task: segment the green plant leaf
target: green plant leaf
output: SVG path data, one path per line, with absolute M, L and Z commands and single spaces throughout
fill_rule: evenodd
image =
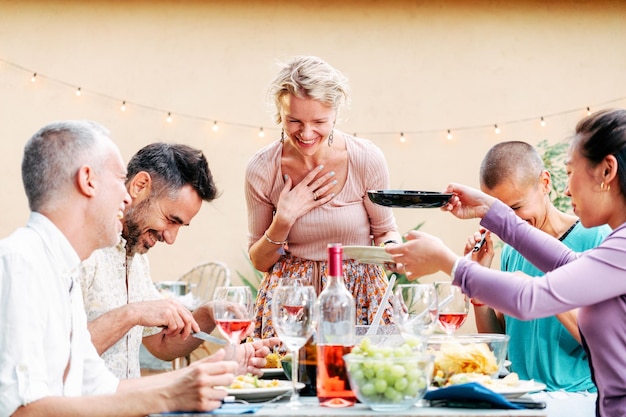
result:
M 257 295 L 259 286 L 263 278 L 264 274 L 256 269 L 253 265 L 248 255 L 245 251 L 242 251 L 244 256 L 249 264 L 253 271 L 253 277 L 249 278 L 244 275 L 238 270 L 236 272 L 238 276 L 244 285 L 250 287 L 252 294 L 255 299 Z

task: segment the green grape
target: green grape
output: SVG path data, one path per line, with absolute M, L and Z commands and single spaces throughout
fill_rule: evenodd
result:
M 395 381 L 394 388 L 400 392 L 404 392 L 404 391 L 408 386 L 409 384 L 407 379 L 403 377 L 400 377 Z
M 367 338 L 363 338 L 360 344 L 353 349 L 350 356 L 358 360 L 348 363 L 348 369 L 353 386 L 357 391 L 358 395 L 363 396 L 367 401 L 392 404 L 410 400 L 425 390 L 428 379 L 421 367 L 420 361 L 416 360 L 415 352 L 408 342 L 398 347 L 376 346 Z
M 376 394 L 376 392 L 374 384 L 370 382 L 366 383 L 361 386 L 361 393 L 366 396 L 372 396 Z
M 375 391 L 378 393 L 383 393 L 387 390 L 388 386 L 387 381 L 384 379 L 376 379 L 374 382 Z

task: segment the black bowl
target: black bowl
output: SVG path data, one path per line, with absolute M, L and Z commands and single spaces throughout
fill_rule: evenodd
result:
M 393 190 L 371 190 L 367 192 L 370 200 L 376 204 L 389 207 L 408 208 L 434 208 L 443 206 L 449 201 L 453 194 L 427 191 Z

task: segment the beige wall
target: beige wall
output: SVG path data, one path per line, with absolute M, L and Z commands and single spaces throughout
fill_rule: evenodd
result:
M 0 0 L 0 59 L 24 68 L 0 62 L 0 183 L 3 206 L 0 237 L 26 222 L 28 211 L 21 184 L 19 169 L 23 144 L 44 122 L 64 118 L 90 118 L 109 126 L 126 159 L 142 146 L 156 140 L 179 141 L 204 149 L 223 196 L 203 208 L 189 229 L 182 230 L 174 247 L 162 245 L 150 251 L 154 280 L 171 279 L 203 260 L 214 259 L 228 263 L 234 271 L 252 275 L 245 258 L 247 227 L 243 187 L 245 162 L 257 149 L 279 137 L 264 97 L 268 83 L 276 70 L 275 62 L 297 54 L 317 54 L 347 74 L 352 88 L 352 104 L 339 128 L 372 139 L 386 153 L 393 188 L 441 190 L 450 180 L 477 185 L 477 169 L 484 152 L 497 141 L 513 139 L 558 141 L 568 136 L 586 107 L 626 106 L 624 82 L 626 71 L 626 3 L 618 1 L 538 2 L 456 1 L 344 1 L 98 2 L 45 2 Z M 436 210 L 396 209 L 396 215 L 401 232 L 425 220 L 424 230 L 439 236 L 459 252 L 477 222 L 462 222 Z M 30 71 L 41 73 L 38 82 L 30 83 Z M 213 120 L 221 121 L 219 133 L 211 132 Z M 267 131 L 264 140 L 256 136 L 260 125 Z M 168 110 L 175 117 L 171 125 L 164 122 Z M 504 130 L 498 137 L 492 130 L 496 122 Z M 129 102 L 128 111 L 120 112 L 121 99 Z M 445 129 L 452 129 L 453 141 L 445 140 Z M 78 99 L 73 92 L 80 85 L 85 92 Z M 401 130 L 408 137 L 405 144 L 398 141 Z M 545 116 L 548 126 L 539 127 L 540 116 Z

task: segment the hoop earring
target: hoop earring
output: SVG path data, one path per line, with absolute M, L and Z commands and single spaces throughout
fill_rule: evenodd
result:
M 601 190 L 606 191 L 608 192 L 610 189 L 610 184 L 606 184 L 606 188 L 605 189 L 605 184 L 603 180 L 600 185 Z
M 334 139 L 333 135 L 334 131 L 331 131 L 331 132 L 328 138 L 328 147 L 331 147 L 332 144 Z
M 281 136 L 280 140 L 281 144 L 284 144 L 284 129 L 281 129 Z

